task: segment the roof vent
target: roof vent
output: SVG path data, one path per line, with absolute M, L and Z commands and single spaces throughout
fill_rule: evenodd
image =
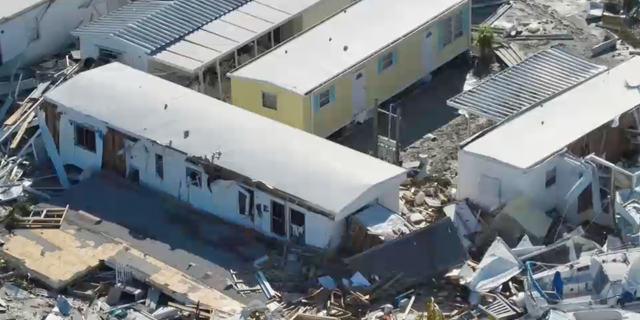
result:
M 343 49 L 345 51 L 349 50 L 348 49 L 348 46 L 344 46 Z

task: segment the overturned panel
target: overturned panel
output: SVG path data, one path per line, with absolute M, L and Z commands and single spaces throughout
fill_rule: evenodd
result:
M 3 256 L 11 262 L 20 266 L 25 269 L 34 277 L 54 289 L 60 289 L 90 272 L 99 266 L 101 262 L 115 255 L 124 248 L 122 244 L 111 242 L 104 238 L 98 236 L 99 240 L 87 238 L 83 230 L 69 229 L 65 230 L 53 229 L 40 230 L 35 229 L 31 230 L 14 230 L 14 234 L 10 235 L 4 239 L 5 243 L 2 250 Z
M 576 86 L 606 70 L 607 68 L 569 54 L 559 49 L 552 48 L 537 53 L 517 64 L 489 78 L 474 88 L 461 93 L 447 101 L 448 106 L 496 121 L 501 121 L 520 111 L 539 104 L 571 88 Z

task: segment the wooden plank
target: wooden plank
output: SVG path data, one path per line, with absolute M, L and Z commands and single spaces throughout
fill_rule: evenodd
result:
M 17 109 L 4 123 L 4 125 L 13 125 L 21 116 L 24 112 L 26 110 L 33 104 L 32 100 L 27 102 L 23 103 L 20 108 Z
M 31 111 L 24 122 L 22 124 L 18 132 L 12 141 L 11 146 L 10 144 L 10 149 L 13 149 L 17 147 L 22 137 L 26 131 L 35 116 L 35 111 Z

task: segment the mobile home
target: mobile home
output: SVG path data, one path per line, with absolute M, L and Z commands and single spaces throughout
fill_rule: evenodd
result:
M 429 77 L 431 72 L 469 49 L 471 43 L 470 28 L 470 2 L 466 0 L 400 0 L 366 0 L 355 3 L 315 26 L 229 74 L 231 78 L 232 104 L 325 138 L 353 121 L 362 121 L 368 118 L 376 101 L 383 102 L 420 80 Z

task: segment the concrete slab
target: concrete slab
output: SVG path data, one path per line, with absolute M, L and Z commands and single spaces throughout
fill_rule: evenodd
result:
M 134 276 L 153 282 L 164 283 L 166 277 L 190 277 L 193 281 L 227 296 L 241 304 L 245 304 L 257 299 L 265 299 L 263 294 L 241 296 L 231 289 L 226 291 L 227 281 L 231 276 L 228 270 L 232 269 L 239 272 L 239 276 L 249 285 L 255 285 L 252 263 L 267 253 L 267 247 L 259 240 L 264 239 L 257 232 L 224 222 L 216 217 L 193 209 L 168 196 L 128 182 L 121 178 L 99 173 L 64 192 L 60 197 L 53 198 L 48 204 L 58 206 L 69 204 L 70 209 L 65 222 L 88 232 L 77 235 L 81 240 L 92 241 L 91 236 L 97 234 L 125 245 L 130 251 L 119 251 L 105 258 L 105 263 L 113 267 L 118 263 L 131 266 Z M 103 220 L 98 224 L 94 224 L 77 212 L 81 210 Z M 198 297 L 199 293 L 190 291 L 185 287 L 177 286 L 174 290 L 180 294 Z M 176 271 L 167 272 L 163 271 L 166 265 Z M 163 266 L 159 272 L 158 265 Z

